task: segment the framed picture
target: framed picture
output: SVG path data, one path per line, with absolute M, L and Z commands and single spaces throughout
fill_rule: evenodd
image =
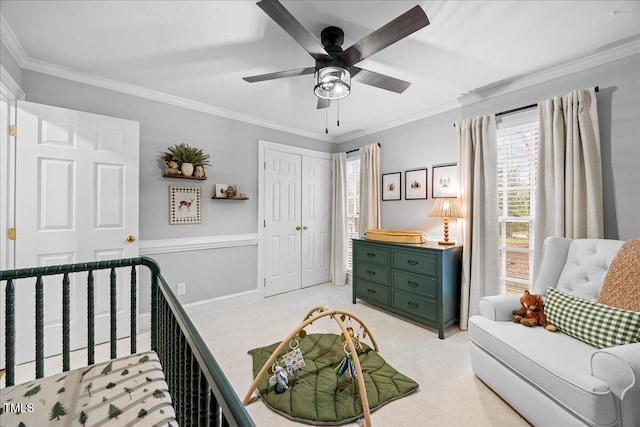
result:
M 448 164 L 434 165 L 432 168 L 432 198 L 453 197 L 457 197 L 458 187 L 458 170 L 457 163 L 452 163 Z
M 226 191 L 229 185 L 225 184 L 215 184 L 215 193 L 214 197 L 217 198 L 227 198 Z
M 385 201 L 397 200 L 401 200 L 401 172 L 394 173 L 382 174 L 382 200 Z
M 419 169 L 405 171 L 405 200 L 412 200 L 427 199 L 427 168 Z
M 173 225 L 178 224 L 197 224 L 201 223 L 201 187 L 196 187 L 171 185 L 169 188 L 169 223 Z

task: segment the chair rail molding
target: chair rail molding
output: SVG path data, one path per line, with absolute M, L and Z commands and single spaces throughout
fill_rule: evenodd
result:
M 139 254 L 143 256 L 166 253 L 174 253 L 201 250 L 225 248 L 258 245 L 258 236 L 255 232 L 245 234 L 204 236 L 151 240 L 140 240 Z

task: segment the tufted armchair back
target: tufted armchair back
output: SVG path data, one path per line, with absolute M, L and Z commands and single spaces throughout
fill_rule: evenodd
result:
M 551 286 L 575 296 L 593 301 L 597 299 L 609 266 L 624 241 L 604 239 L 571 239 L 555 237 L 548 237 L 544 242 L 542 257 L 539 269 L 534 280 L 532 292 L 545 295 L 547 287 Z

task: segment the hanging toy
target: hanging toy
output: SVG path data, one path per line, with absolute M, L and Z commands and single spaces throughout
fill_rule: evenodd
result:
M 272 367 L 272 372 L 275 374 L 270 377 L 268 382 L 270 386 L 276 386 L 276 393 L 279 394 L 283 393 L 284 391 L 288 389 L 288 377 L 287 373 L 283 367 L 279 366 L 276 361 Z
M 346 354 L 346 355 L 334 370 L 340 378 L 346 372 L 348 372 L 352 380 L 357 378 L 357 372 L 354 365 L 351 353 L 346 345 L 343 348 Z
M 302 369 L 305 365 L 304 358 L 300 349 L 298 340 L 294 338 L 289 344 L 291 351 L 283 355 L 284 363 L 287 370 L 290 375 L 294 375 L 298 371 Z
M 364 353 L 364 349 L 360 341 L 360 332 L 356 335 L 351 325 L 351 318 L 349 318 L 346 325 L 346 329 L 348 333 L 352 340 L 355 349 L 358 354 Z M 342 342 L 343 346 L 347 346 L 347 340 L 343 333 L 342 335 Z M 361 325 L 361 330 L 363 329 Z

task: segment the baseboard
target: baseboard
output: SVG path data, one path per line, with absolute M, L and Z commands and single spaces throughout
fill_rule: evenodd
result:
M 258 300 L 258 289 L 238 293 L 195 302 L 182 305 L 189 317 L 199 316 L 213 311 L 227 309 L 254 302 Z M 138 316 L 138 333 L 150 331 L 150 327 L 151 313 L 143 313 Z

